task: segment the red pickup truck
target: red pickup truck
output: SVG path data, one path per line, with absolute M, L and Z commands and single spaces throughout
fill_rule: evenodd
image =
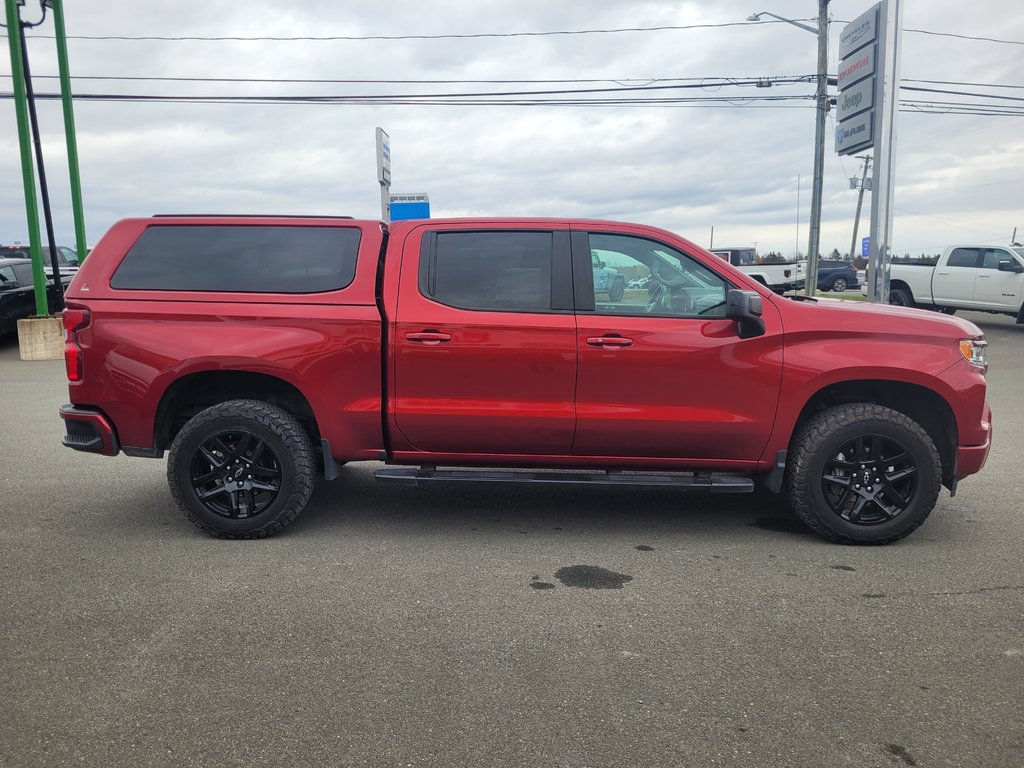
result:
M 258 538 L 281 531 L 305 507 L 319 475 L 332 480 L 346 461 L 383 461 L 378 480 L 393 482 L 548 482 L 642 486 L 713 492 L 753 491 L 756 483 L 785 496 L 796 514 L 816 532 L 834 541 L 873 544 L 897 541 L 925 521 L 941 490 L 982 469 L 990 446 L 991 416 L 986 400 L 985 340 L 977 327 L 960 319 L 905 308 L 782 298 L 699 246 L 658 228 L 616 222 L 555 219 L 426 220 L 393 224 L 338 218 L 176 216 L 120 221 L 102 238 L 69 287 L 64 317 L 70 401 L 59 413 L 66 423 L 65 445 L 78 451 L 160 458 L 167 450 L 170 493 L 192 522 L 217 537 Z M 595 289 L 595 262 L 642 286 L 611 295 Z

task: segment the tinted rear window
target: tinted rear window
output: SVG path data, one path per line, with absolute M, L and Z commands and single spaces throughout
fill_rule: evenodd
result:
M 129 251 L 111 279 L 111 286 L 116 289 L 279 293 L 315 293 L 341 289 L 350 284 L 354 276 L 360 237 L 360 229 L 348 227 L 260 226 L 207 226 L 154 226 L 147 229 Z

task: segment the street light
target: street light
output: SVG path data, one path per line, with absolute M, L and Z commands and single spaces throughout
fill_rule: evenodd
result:
M 818 255 L 820 235 L 825 133 L 825 125 L 828 108 L 827 81 L 828 49 L 828 0 L 818 0 L 818 25 L 816 29 L 806 24 L 765 11 L 753 14 L 748 17 L 747 21 L 761 21 L 760 16 L 768 16 L 817 35 L 818 39 L 818 52 L 817 69 L 815 146 L 808 255 L 805 292 L 807 296 L 813 296 L 815 291 L 818 271 Z

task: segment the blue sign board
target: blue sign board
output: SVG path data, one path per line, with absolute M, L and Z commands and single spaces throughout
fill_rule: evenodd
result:
M 430 219 L 430 203 L 428 194 L 418 193 L 397 193 L 389 195 L 391 221 Z
M 870 254 L 870 237 L 863 237 L 862 240 L 862 256 L 867 258 Z
M 391 221 L 395 222 L 400 221 L 430 218 L 430 206 L 429 202 L 390 202 Z

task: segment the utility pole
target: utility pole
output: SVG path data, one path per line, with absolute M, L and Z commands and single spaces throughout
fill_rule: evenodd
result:
M 865 162 L 859 186 L 858 198 L 853 227 L 853 233 L 851 242 L 850 257 L 852 263 L 855 256 L 855 252 L 859 222 L 869 165 L 871 160 L 870 156 L 865 155 L 857 157 Z
M 59 255 L 57 250 L 53 226 L 52 215 L 44 166 L 39 127 L 30 70 L 25 31 L 25 26 L 36 26 L 20 23 L 19 28 L 23 66 L 24 82 L 27 99 L 28 110 L 39 178 L 39 185 L 45 226 L 53 276 L 56 310 L 64 309 L 64 288 L 61 278 L 59 266 Z
M 28 233 L 33 275 L 36 314 L 44 318 L 48 313 L 45 275 L 43 271 L 38 210 L 29 131 L 28 108 L 21 47 L 21 23 L 18 7 L 18 0 L 4 0 L 5 4 L 7 32 L 8 36 L 14 97 L 22 170 Z
M 75 125 L 69 69 L 63 6 L 63 0 L 44 0 L 52 9 L 54 18 L 58 65 L 69 169 L 72 207 L 76 237 L 76 247 L 79 263 L 84 262 L 88 250 L 85 227 Z
M 828 108 L 827 81 L 828 53 L 828 0 L 818 0 L 818 51 L 817 74 L 814 172 L 814 182 L 812 186 L 811 212 L 805 294 L 810 297 L 814 295 L 817 283 L 822 199 L 824 155 L 825 127 Z

